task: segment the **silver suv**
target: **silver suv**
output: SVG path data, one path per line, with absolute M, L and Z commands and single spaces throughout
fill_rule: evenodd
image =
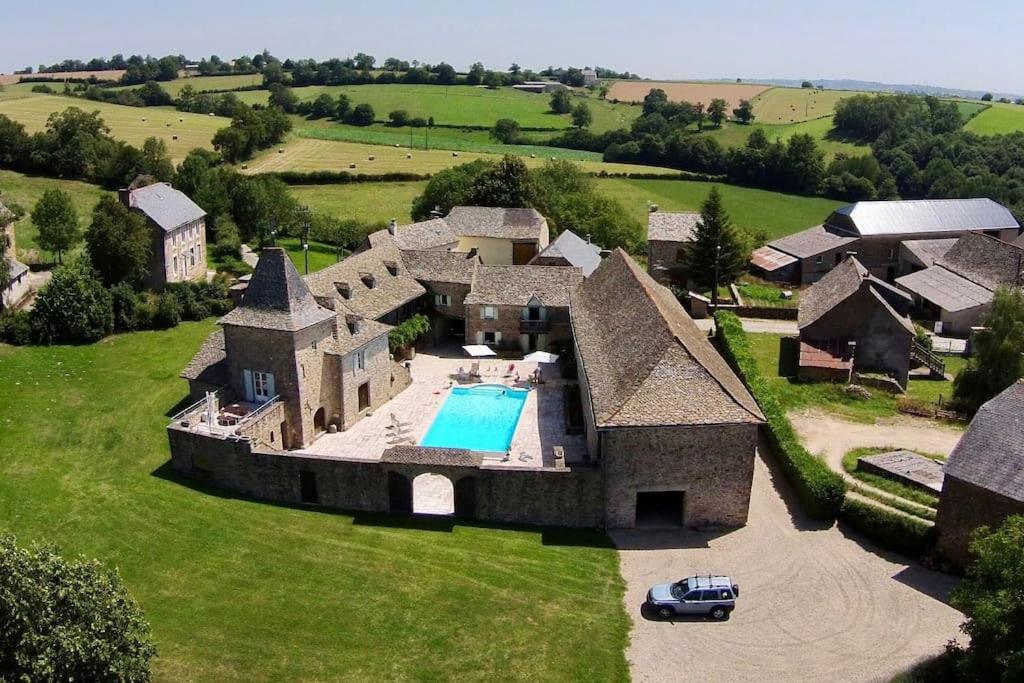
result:
M 648 592 L 646 601 L 662 619 L 669 619 L 676 615 L 708 615 L 717 620 L 726 619 L 735 607 L 735 600 L 739 593 L 739 586 L 733 583 L 728 576 L 691 576 L 676 582 L 654 585 Z

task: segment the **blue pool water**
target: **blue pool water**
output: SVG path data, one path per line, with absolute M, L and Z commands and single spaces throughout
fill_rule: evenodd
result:
M 480 451 L 507 452 L 529 392 L 495 385 L 483 385 L 474 387 L 454 387 L 421 442 L 422 446 L 466 449 Z

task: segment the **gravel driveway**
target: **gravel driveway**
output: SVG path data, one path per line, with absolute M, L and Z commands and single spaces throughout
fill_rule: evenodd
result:
M 794 505 L 786 488 L 782 497 L 775 483 L 782 476 L 759 457 L 756 462 L 749 521 L 745 528 L 721 534 L 686 531 L 619 531 L 612 535 L 620 550 L 621 571 L 627 584 L 625 606 L 633 621 L 628 656 L 635 681 L 883 681 L 923 657 L 940 652 L 947 641 L 957 636 L 961 614 L 943 602 L 956 580 L 881 551 L 836 527 L 823 528 L 807 520 Z M 697 620 L 665 622 L 642 615 L 641 606 L 649 585 L 695 572 L 728 573 L 742 587 L 737 609 L 726 623 Z

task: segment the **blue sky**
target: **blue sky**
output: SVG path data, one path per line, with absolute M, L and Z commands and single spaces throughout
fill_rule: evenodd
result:
M 233 56 L 268 49 L 279 56 L 345 56 L 360 52 L 433 62 L 445 60 L 461 69 L 478 60 L 494 68 L 506 68 L 513 61 L 536 70 L 549 64 L 602 65 L 655 78 L 773 77 L 778 78 L 842 78 L 936 85 L 1024 94 L 1024 45 L 1020 38 L 1024 9 L 1022 0 L 983 0 L 973 3 L 949 0 L 862 0 L 847 2 L 796 0 L 707 2 L 675 1 L 505 2 L 330 2 L 326 0 L 233 3 L 187 0 L 156 4 L 128 3 L 101 5 L 63 0 L 30 3 L 5 1 L 0 71 L 62 59 L 137 53 Z

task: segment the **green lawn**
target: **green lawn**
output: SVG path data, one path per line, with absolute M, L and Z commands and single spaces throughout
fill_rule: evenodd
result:
M 100 187 L 83 182 L 54 179 L 35 176 L 28 176 L 5 170 L 0 170 L 0 202 L 7 204 L 17 203 L 26 211 L 25 217 L 15 225 L 17 247 L 19 252 L 38 250 L 39 262 L 48 262 L 53 255 L 40 251 L 37 242 L 38 230 L 32 222 L 30 214 L 36 203 L 46 189 L 57 188 L 67 192 L 71 197 L 77 211 L 80 224 L 83 232 L 90 222 L 92 209 L 104 192 Z
M 427 181 L 410 182 L 361 183 L 291 186 L 291 191 L 298 201 L 311 207 L 314 211 L 329 214 L 342 219 L 353 219 L 373 223 L 385 223 L 393 217 L 403 224 L 411 221 L 410 211 L 413 199 L 423 193 Z
M 773 87 L 757 95 L 752 100 L 755 115 L 759 121 L 768 124 L 781 124 L 812 120 L 824 116 L 829 116 L 833 113 L 836 103 L 842 99 L 860 94 L 869 94 L 856 91 L 832 90 L 821 90 L 809 88 Z
M 983 135 L 1005 134 L 1024 130 L 1024 106 L 1020 105 L 992 102 L 989 107 L 969 120 L 965 126 L 965 130 Z
M 843 458 L 843 467 L 846 472 L 867 484 L 916 504 L 936 508 L 938 503 L 938 495 L 884 476 L 860 470 L 858 463 L 859 458 L 886 452 L 904 447 L 898 446 L 887 447 L 863 447 L 854 449 L 846 453 Z M 936 456 L 927 454 L 920 454 L 935 460 L 945 460 Z
M 0 426 L 0 529 L 15 532 L 23 544 L 38 538 L 56 542 L 64 554 L 93 556 L 118 569 L 151 622 L 159 655 L 153 664 L 156 680 L 627 680 L 625 654 L 629 626 L 616 553 L 601 536 L 455 524 L 449 531 L 437 524 L 421 530 L 384 517 L 346 515 L 263 504 L 193 488 L 169 474 L 165 416 L 187 393 L 179 372 L 215 325 L 211 321 L 184 324 L 174 330 L 118 336 L 88 347 L 0 348 Z
M 880 390 L 870 389 L 871 399 L 850 398 L 843 390 L 843 384 L 823 382 L 796 382 L 795 368 L 779 366 L 780 340 L 783 335 L 774 334 L 748 333 L 751 349 L 761 370 L 773 386 L 784 410 L 811 408 L 819 409 L 861 422 L 873 422 L 880 418 L 895 416 L 898 412 L 896 398 Z M 908 384 L 907 395 L 914 400 L 933 401 L 941 394 L 948 399 L 952 391 L 952 382 L 943 380 L 911 379 Z M 947 373 L 957 374 L 964 364 L 963 358 L 947 357 Z
M 735 224 L 747 228 L 764 230 L 771 239 L 797 232 L 819 223 L 843 203 L 823 198 L 799 196 L 723 184 L 717 184 L 723 196 L 723 204 Z M 597 179 L 599 189 L 624 203 L 633 215 L 645 225 L 647 221 L 648 203 L 655 203 L 664 211 L 698 211 L 712 184 L 693 181 L 621 179 Z
M 871 154 L 870 146 L 835 139 L 831 133 L 833 127 L 831 116 L 790 124 L 776 124 L 760 121 L 747 125 L 731 122 L 724 123 L 720 129 L 707 129 L 707 134 L 717 139 L 723 147 L 741 147 L 746 145 L 750 134 L 755 129 L 761 129 L 766 135 L 769 141 L 787 141 L 794 135 L 805 134 L 815 138 L 817 145 L 825 154 L 827 161 L 840 152 L 849 156 L 862 156 Z
M 310 240 L 308 253 L 309 259 L 309 273 L 315 272 L 339 262 L 336 250 L 329 245 Z M 305 255 L 304 255 L 300 238 L 285 238 L 277 240 L 276 244 L 285 250 L 300 273 L 305 274 Z

